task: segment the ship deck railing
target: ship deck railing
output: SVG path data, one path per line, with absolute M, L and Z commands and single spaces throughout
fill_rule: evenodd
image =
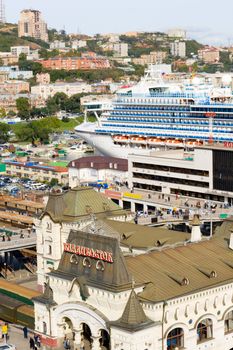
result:
M 122 93 L 118 92 L 117 95 L 117 96 L 121 97 L 130 98 L 151 98 L 155 97 L 164 98 L 194 98 L 192 99 L 199 98 L 209 98 L 209 93 L 197 93 L 185 92 L 181 93 L 175 92 L 174 93 L 170 92 L 169 93 L 164 92 L 152 93 L 154 92 L 144 94 L 140 93 L 135 93 L 132 95 Z
M 119 135 L 119 134 L 123 136 L 132 136 L 138 135 L 141 137 L 153 137 L 170 138 L 191 139 L 208 141 L 209 139 L 209 132 L 202 132 L 200 135 L 196 132 L 191 133 L 187 134 L 187 131 L 179 132 L 178 133 L 176 129 L 174 132 L 161 132 L 161 131 L 157 133 L 150 132 L 142 132 L 139 130 L 132 131 L 128 131 L 128 130 L 123 132 L 120 130 L 112 130 L 100 129 L 96 129 L 96 133 L 101 134 Z M 215 135 L 217 134 L 213 135 L 213 140 L 216 141 L 223 141 L 232 142 L 233 140 L 233 135 L 221 135 Z
M 158 118 L 151 119 L 129 118 L 113 118 L 111 117 L 104 121 L 105 122 L 112 122 L 117 121 L 115 122 L 125 122 L 136 123 L 134 122 L 141 123 L 158 123 L 173 124 L 178 125 L 182 124 L 193 125 L 209 125 L 209 121 L 207 119 L 203 120 L 199 119 L 183 119 L 180 121 L 179 119 L 175 120 L 173 120 L 165 118 L 158 119 Z M 233 127 L 233 123 L 214 120 L 213 123 L 214 126 L 225 127 Z

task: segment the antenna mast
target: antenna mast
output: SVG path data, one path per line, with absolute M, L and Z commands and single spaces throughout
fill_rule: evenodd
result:
M 0 23 L 4 24 L 6 23 L 5 12 L 5 7 L 4 0 L 0 0 Z

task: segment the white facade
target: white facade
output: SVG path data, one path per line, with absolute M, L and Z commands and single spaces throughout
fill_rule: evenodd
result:
M 120 43 L 114 43 L 113 46 L 113 51 L 114 51 L 116 56 L 123 57 L 127 57 L 128 55 L 128 45 L 127 43 L 123 43 L 119 42 Z
M 183 58 L 186 57 L 186 45 L 185 41 L 177 41 L 179 40 L 175 41 L 170 44 L 170 48 L 172 56 L 179 57 Z
M 49 216 L 45 215 L 40 222 L 36 222 L 38 255 L 38 281 L 40 285 L 49 280 L 49 286 L 53 293 L 53 305 L 48 304 L 39 301 L 35 301 L 35 331 L 40 333 L 47 343 L 57 348 L 59 340 L 63 341 L 63 337 L 75 334 L 74 349 L 79 348 L 82 341 L 83 324 L 87 325 L 91 331 L 92 349 L 100 349 L 101 330 L 109 333 L 111 337 L 111 349 L 136 350 L 169 350 L 176 349 L 199 350 L 231 350 L 233 346 L 233 284 L 231 280 L 220 283 L 208 288 L 204 287 L 189 293 L 185 292 L 185 284 L 183 294 L 173 298 L 155 302 L 148 301 L 140 303 L 147 317 L 154 322 L 149 326 L 142 327 L 136 331 L 132 331 L 115 326 L 112 322 L 120 319 L 131 294 L 131 288 L 115 292 L 91 285 L 87 286 L 89 295 L 85 301 L 81 296 L 82 281 L 78 279 L 68 280 L 53 274 L 49 277 L 46 273 L 57 268 L 63 251 L 63 243 L 66 242 L 71 228 L 80 230 L 90 222 L 83 220 L 75 224 L 66 224 L 54 223 Z M 174 330 L 181 330 L 180 338 L 170 336 Z M 135 287 L 135 294 L 143 291 L 144 286 Z M 171 249 L 177 249 L 173 247 L 157 254 L 169 254 Z M 191 243 L 198 249 L 205 243 Z M 225 250 L 228 254 L 230 249 L 226 245 Z M 146 275 L 146 267 L 142 265 L 142 274 L 144 269 Z M 209 325 L 204 327 L 206 319 Z M 192 262 L 200 264 L 203 262 Z
M 56 40 L 54 42 L 50 43 L 50 49 L 59 49 L 57 50 L 61 49 L 65 49 L 66 47 L 66 43 L 62 41 Z
M 74 40 L 76 41 L 72 41 L 71 44 L 72 49 L 76 50 L 80 48 L 86 47 L 87 45 L 87 44 L 86 40 Z
M 49 99 L 47 98 L 52 97 L 58 92 L 62 92 L 69 96 L 69 97 L 75 94 L 86 93 L 92 92 L 91 91 L 91 85 L 89 85 L 83 82 L 79 82 L 81 83 L 62 83 L 48 84 L 44 84 L 36 86 L 33 86 L 31 89 L 32 93 L 35 94 L 39 95 L 45 99 Z
M 83 168 L 79 169 L 70 167 L 68 171 L 69 175 L 69 186 L 72 188 L 77 186 L 81 183 L 97 182 L 99 180 L 109 183 L 113 182 L 114 183 L 115 181 L 123 183 L 128 180 L 128 172 L 118 170 L 113 168 L 114 169 L 101 169 L 87 168 Z
M 158 186 L 162 192 L 169 194 L 178 192 L 182 190 L 187 191 L 201 193 L 205 192 L 207 193 L 213 190 L 212 158 L 212 152 L 208 150 L 195 149 L 194 155 L 191 153 L 184 153 L 183 150 L 179 151 L 168 151 L 154 152 L 149 156 L 129 155 L 129 184 L 130 188 L 140 187 L 140 184 L 144 185 L 145 184 L 149 186 Z
M 11 54 L 16 56 L 18 57 L 21 55 L 19 54 L 24 54 L 29 55 L 30 51 L 30 47 L 28 46 L 13 46 L 15 47 L 11 47 Z
M 172 29 L 168 30 L 168 36 L 171 37 L 177 38 L 186 39 L 186 31 L 183 29 L 177 28 Z

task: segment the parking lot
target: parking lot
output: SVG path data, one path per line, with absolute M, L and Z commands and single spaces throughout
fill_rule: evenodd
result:
M 4 175 L 0 175 L 0 190 L 4 190 L 5 191 L 11 195 L 15 195 L 22 190 L 37 191 L 48 191 L 50 188 L 50 186 L 46 184 L 38 182 L 39 181 L 32 180 L 28 178 L 22 178 L 12 177 Z

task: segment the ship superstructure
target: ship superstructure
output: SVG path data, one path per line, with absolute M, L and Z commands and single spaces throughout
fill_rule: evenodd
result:
M 150 67 L 145 76 L 137 85 L 118 90 L 110 110 L 102 114 L 97 123 L 91 124 L 85 123 L 76 128 L 77 133 L 103 153 L 114 156 L 126 157 L 130 153 L 147 153 L 152 150 L 178 147 L 193 148 L 197 145 L 210 142 L 220 143 L 233 141 L 233 97 L 231 89 L 227 84 L 217 88 L 201 79 L 193 77 L 181 84 L 169 83 L 164 81 L 162 73 Z

